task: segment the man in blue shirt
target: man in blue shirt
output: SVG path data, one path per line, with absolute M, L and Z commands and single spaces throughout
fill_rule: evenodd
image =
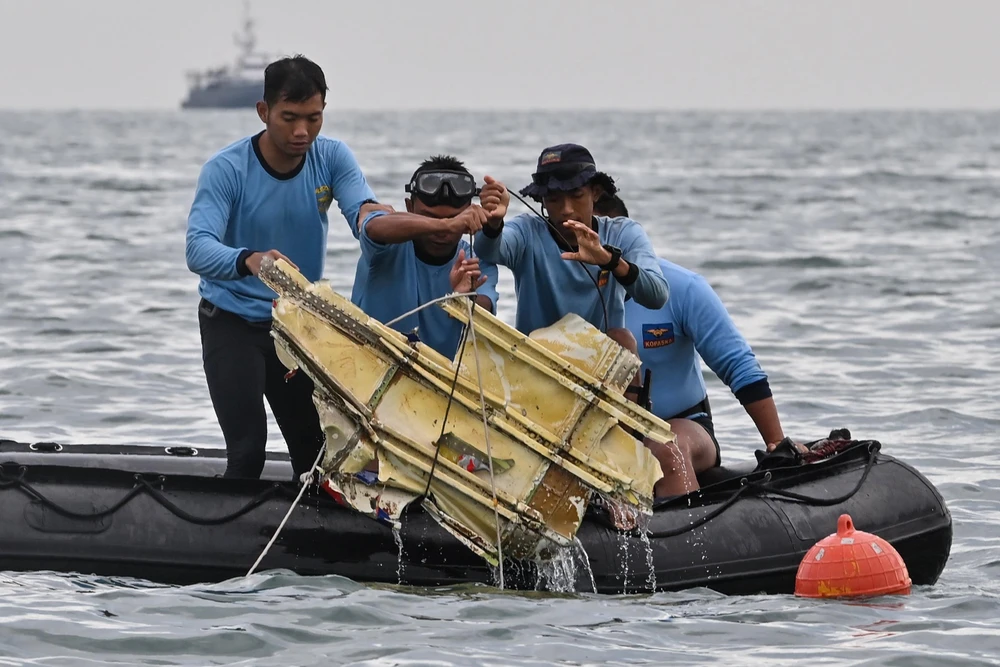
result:
M 488 176 L 479 199 L 490 217 L 474 244 L 482 259 L 509 267 L 514 276 L 517 299 L 516 328 L 525 334 L 551 325 L 569 313 L 577 314 L 635 353 L 635 341 L 625 325 L 625 295 L 650 308 L 660 308 L 667 302 L 669 290 L 648 237 L 640 225 L 628 218 L 596 217 L 594 207 L 608 177 L 597 170 L 593 156 L 586 148 L 575 144 L 562 144 L 542 150 L 531 184 L 520 193 L 542 203 L 549 217 L 526 213 L 504 222 L 510 195 L 502 185 Z M 654 490 L 659 497 L 697 489 L 696 478 L 671 446 L 646 439 L 646 444 L 659 462 L 664 475 Z
M 310 282 L 322 278 L 328 228 L 327 210 L 335 199 L 355 236 L 358 219 L 378 206 L 350 148 L 338 140 L 317 136 L 322 126 L 327 85 L 321 68 L 299 55 L 273 62 L 266 68 L 262 100 L 256 110 L 266 129 L 220 150 L 202 167 L 188 220 L 186 254 L 188 268 L 201 277 L 199 315 L 204 367 L 210 395 L 225 438 L 227 453 L 226 477 L 259 477 L 264 465 L 267 426 L 263 400 L 265 396 L 286 443 L 296 475 L 309 470 L 322 444 L 323 435 L 312 400 L 313 382 L 302 372 L 286 378 L 287 370 L 278 360 L 270 334 L 273 292 L 256 277 L 263 257 L 283 258 L 296 266 Z
M 478 292 L 476 303 L 494 313 L 499 295 L 496 289 L 498 274 L 496 266 L 472 256 L 472 248 L 461 236 L 478 232 L 487 219 L 486 211 L 471 202 L 477 191 L 475 179 L 461 161 L 451 156 L 435 156 L 423 162 L 414 173 L 405 189 L 411 196 L 405 200 L 406 212 L 374 212 L 363 220 L 360 229 L 362 256 L 357 268 L 351 300 L 371 316 L 383 322 L 388 322 L 432 300 L 453 292 Z M 416 329 L 420 340 L 451 360 L 455 356 L 463 326 L 435 304 L 403 319 L 393 325 L 399 331 L 410 332 Z
M 516 328 L 525 333 L 551 325 L 569 313 L 575 313 L 615 339 L 615 330 L 624 327 L 624 299 L 626 294 L 651 308 L 661 307 L 668 298 L 668 286 L 657 264 L 655 253 L 642 227 L 628 219 L 612 219 L 594 216 L 594 204 L 601 191 L 591 183 L 599 177 L 592 155 L 586 148 L 573 144 L 563 144 L 542 150 L 531 184 L 520 193 L 542 203 L 548 214 L 546 219 L 529 212 L 504 222 L 510 195 L 503 186 L 488 176 L 480 198 L 491 217 L 475 241 L 476 251 L 482 259 L 510 268 L 514 276 L 517 299 Z
M 671 286 L 671 299 L 660 309 L 648 309 L 633 301 L 625 303 L 626 324 L 635 338 L 643 369 L 652 371 L 652 412 L 670 424 L 676 435 L 679 448 L 690 460 L 694 472 L 698 473 L 720 464 L 721 454 L 714 430 L 709 402 L 698 355 L 729 387 L 756 425 L 769 451 L 785 438 L 766 375 L 760 366 L 751 348 L 736 327 L 719 297 L 703 277 L 664 259 L 659 259 L 660 268 Z M 597 209 L 603 214 L 611 216 L 628 216 L 627 209 L 613 188 L 598 200 Z

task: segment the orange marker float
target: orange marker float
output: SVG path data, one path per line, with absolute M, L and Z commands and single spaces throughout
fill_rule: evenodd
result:
M 897 594 L 907 595 L 910 591 L 911 581 L 905 564 L 898 552 L 885 540 L 875 535 L 855 530 L 851 517 L 845 513 L 839 517 L 837 533 L 822 539 L 809 550 L 800 564 L 796 577 L 795 596 L 818 598 L 861 597 Z

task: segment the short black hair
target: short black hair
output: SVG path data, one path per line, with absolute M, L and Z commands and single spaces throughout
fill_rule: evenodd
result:
M 287 57 L 271 63 L 265 68 L 263 100 L 269 105 L 273 105 L 283 100 L 296 103 L 308 100 L 317 94 L 321 95 L 324 102 L 328 88 L 323 70 L 315 63 L 300 54 L 292 57 Z
M 417 176 L 422 173 L 438 171 L 452 171 L 471 175 L 471 173 L 462 161 L 451 155 L 435 155 L 425 160 L 420 164 L 411 177 L 410 182 Z
M 613 178 L 609 175 L 603 172 L 597 172 L 588 183 L 590 185 L 596 186 L 603 190 L 605 195 L 613 197 L 618 193 L 618 189 Z
M 603 194 L 597 201 L 594 207 L 594 211 L 597 215 L 609 217 L 629 217 L 628 209 L 623 201 L 617 194 L 613 195 Z
M 609 175 L 603 172 L 599 172 L 590 180 L 589 185 L 595 186 L 602 191 L 594 206 L 594 212 L 598 215 L 610 217 L 628 217 L 628 212 L 627 208 L 622 200 L 618 195 L 619 190 L 613 178 Z

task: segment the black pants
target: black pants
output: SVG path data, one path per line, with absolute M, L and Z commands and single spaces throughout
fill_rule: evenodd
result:
M 267 432 L 267 420 L 263 402 L 266 398 L 287 446 L 296 477 L 309 470 L 323 443 L 323 434 L 312 398 L 313 382 L 304 372 L 298 371 L 289 380 L 284 379 L 289 370 L 277 358 L 270 332 L 270 323 L 251 323 L 232 313 L 220 309 L 203 299 L 198 307 L 204 368 L 211 399 L 226 441 L 227 463 L 225 477 L 259 478 L 264 467 Z

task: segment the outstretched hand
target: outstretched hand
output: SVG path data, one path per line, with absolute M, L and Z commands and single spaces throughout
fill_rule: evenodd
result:
M 466 259 L 465 250 L 460 249 L 455 262 L 449 274 L 450 283 L 453 291 L 458 292 L 474 292 L 487 281 L 487 276 L 481 274 L 478 258 Z
M 488 216 L 488 222 L 492 224 L 498 224 L 502 222 L 507 213 L 510 200 L 510 194 L 504 184 L 496 180 L 487 174 L 484 178 L 485 186 L 481 189 L 479 197 L 482 206 Z
M 566 260 L 573 260 L 600 266 L 607 264 L 611 260 L 612 254 L 602 246 L 598 233 L 589 226 L 573 220 L 564 222 L 564 226 L 570 229 L 576 238 L 578 249 L 574 252 L 562 252 L 561 257 Z

